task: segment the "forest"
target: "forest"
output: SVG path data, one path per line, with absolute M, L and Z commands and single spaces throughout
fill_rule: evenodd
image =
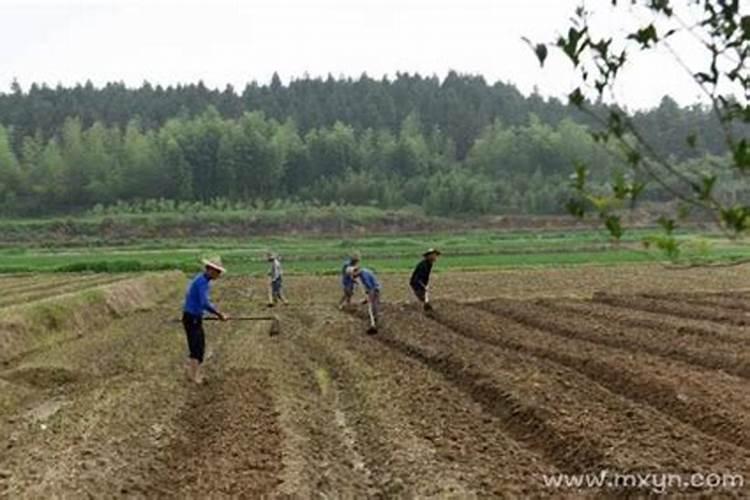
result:
M 228 85 L 224 90 L 210 89 L 201 83 L 166 87 L 145 83 L 135 89 L 116 82 L 98 88 L 89 82 L 71 87 L 32 84 L 26 91 L 15 81 L 8 93 L 0 93 L 0 210 L 4 216 L 39 216 L 78 213 L 132 204 L 153 207 L 189 203 L 235 206 L 262 201 L 304 202 L 314 205 L 357 205 L 384 208 L 421 207 L 426 214 L 444 216 L 487 213 L 548 214 L 564 213 L 570 174 L 579 162 L 591 166 L 593 182 L 606 183 L 624 164 L 623 159 L 590 136 L 593 124 L 574 106 L 535 94 L 524 96 L 513 84 L 486 82 L 482 77 L 451 72 L 445 79 L 401 73 L 392 78 L 300 78 L 284 84 L 276 74 L 269 84 L 250 83 L 240 92 Z M 682 107 L 666 96 L 656 109 L 631 112 L 632 119 L 657 151 L 690 169 L 706 169 L 723 162 L 728 152 L 715 117 L 701 105 Z M 644 198 L 666 202 L 670 198 L 656 186 L 648 187 Z M 720 179 L 723 189 L 731 191 L 731 179 Z M 693 145 L 684 141 L 687 136 L 699 138 Z

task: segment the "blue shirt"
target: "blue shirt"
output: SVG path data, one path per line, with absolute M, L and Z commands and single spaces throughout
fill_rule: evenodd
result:
M 356 283 L 353 277 L 347 273 L 347 269 L 352 265 L 351 259 L 346 260 L 342 268 L 342 285 L 345 289 L 349 289 L 354 288 Z
M 363 268 L 359 274 L 359 278 L 366 291 L 369 292 L 377 290 L 380 291 L 380 285 L 377 279 L 373 273 L 369 269 Z
M 195 316 L 203 316 L 205 310 L 213 314 L 217 314 L 216 309 L 210 301 L 209 297 L 211 285 L 210 280 L 205 273 L 201 273 L 194 278 L 187 290 L 183 311 L 191 314 Z

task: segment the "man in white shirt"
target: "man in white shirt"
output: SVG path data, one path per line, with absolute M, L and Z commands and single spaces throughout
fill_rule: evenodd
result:
M 285 305 L 288 305 L 288 300 L 284 297 L 282 283 L 283 272 L 279 256 L 269 252 L 267 255 L 267 261 L 271 263 L 271 268 L 268 273 L 269 279 L 269 300 L 268 307 L 274 307 L 279 300 Z

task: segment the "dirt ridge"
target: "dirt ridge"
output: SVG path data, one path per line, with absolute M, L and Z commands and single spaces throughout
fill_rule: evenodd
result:
M 612 347 L 630 350 L 635 353 L 644 352 L 714 370 L 724 371 L 746 379 L 750 379 L 750 360 L 738 360 L 733 357 L 729 359 L 717 353 L 711 352 L 703 352 L 699 355 L 694 352 L 672 344 L 655 342 L 650 336 L 648 341 L 631 336 L 622 336 L 628 334 L 628 330 L 618 330 L 615 335 L 611 326 L 607 333 L 591 331 L 581 324 L 574 328 L 566 324 L 573 321 L 565 312 L 561 312 L 552 320 L 545 319 L 539 315 L 538 305 L 505 299 L 494 299 L 493 301 L 476 304 L 481 308 L 487 311 L 513 320 L 532 328 L 541 329 L 560 336 L 572 339 L 583 339 Z
M 492 335 L 482 332 L 476 324 L 469 326 L 457 316 L 445 316 L 438 311 L 433 317 L 439 323 L 468 338 L 491 345 L 518 350 L 559 364 L 578 372 L 611 391 L 627 398 L 638 404 L 644 403 L 701 431 L 728 444 L 741 446 L 750 450 L 750 430 L 745 430 L 724 415 L 715 411 L 710 406 L 694 401 L 689 402 L 682 400 L 676 386 L 661 383 L 621 366 L 615 366 L 607 362 L 584 355 L 577 356 L 552 349 L 541 343 L 534 344 L 517 341 L 508 335 Z M 482 310 L 477 308 L 476 315 L 487 314 Z

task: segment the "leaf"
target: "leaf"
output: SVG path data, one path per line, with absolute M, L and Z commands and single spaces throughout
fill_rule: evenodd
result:
M 582 107 L 585 101 L 585 98 L 580 89 L 581 88 L 576 88 L 568 97 L 570 103 L 578 108 Z
M 691 133 L 687 136 L 686 141 L 689 147 L 691 148 L 695 148 L 697 143 L 697 136 L 695 132 Z
M 534 52 L 536 56 L 539 61 L 541 67 L 544 67 L 545 62 L 548 56 L 548 49 L 545 43 L 541 43 L 535 44 L 529 39 L 525 37 L 522 37 L 522 40 L 530 46 Z
M 536 55 L 540 62 L 540 65 L 543 66 L 545 62 L 548 55 L 548 50 L 546 45 L 541 43 L 536 45 L 535 50 Z
M 695 80 L 696 79 L 700 84 L 710 83 L 715 85 L 717 82 L 717 78 L 704 72 L 699 72 L 694 75 Z
M 563 37 L 559 37 L 557 44 L 569 58 L 576 68 L 580 63 L 580 55 L 589 43 L 585 36 L 587 32 L 587 28 L 583 28 L 579 30 L 572 26 L 569 30 L 567 39 Z
M 673 14 L 673 10 L 670 5 L 670 0 L 650 0 L 649 8 L 656 12 L 660 12 L 664 13 L 667 17 L 671 17 Z
M 656 29 L 652 23 L 646 27 L 640 29 L 636 32 L 631 34 L 626 38 L 634 40 L 640 44 L 642 49 L 647 49 L 658 43 L 659 39 Z

